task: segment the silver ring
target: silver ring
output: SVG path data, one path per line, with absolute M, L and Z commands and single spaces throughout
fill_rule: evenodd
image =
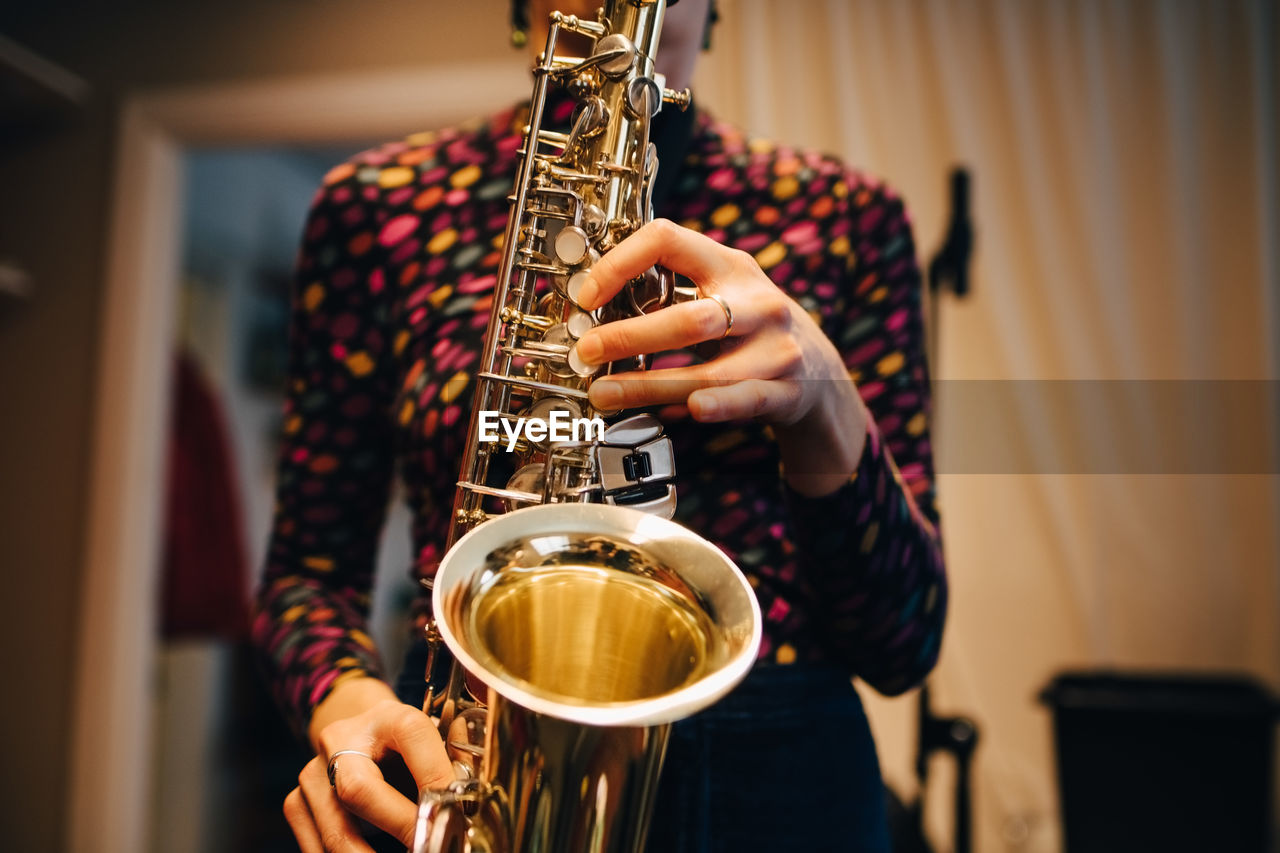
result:
M 336 761 L 339 756 L 350 754 L 362 756 L 376 763 L 375 759 L 367 753 L 353 749 L 344 749 L 333 752 L 329 757 L 327 767 L 327 775 L 329 783 L 332 787 L 336 788 L 336 781 L 335 777 L 336 765 Z
M 710 294 L 705 297 L 712 300 L 718 304 L 724 313 L 726 322 L 726 327 L 723 334 L 721 335 L 721 339 L 727 337 L 733 327 L 734 321 L 732 312 L 726 301 L 719 294 Z

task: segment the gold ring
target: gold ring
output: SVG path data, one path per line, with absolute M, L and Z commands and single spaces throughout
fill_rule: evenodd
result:
M 336 780 L 335 776 L 336 768 L 336 759 L 340 756 L 348 754 L 359 755 L 376 762 L 372 756 L 367 753 L 358 750 L 350 749 L 342 749 L 335 752 L 329 756 L 327 767 L 327 775 L 330 786 L 336 788 Z
M 710 294 L 706 296 L 718 304 L 724 313 L 726 322 L 726 327 L 723 334 L 721 335 L 721 339 L 727 337 L 733 327 L 734 321 L 732 312 L 726 301 L 719 294 Z

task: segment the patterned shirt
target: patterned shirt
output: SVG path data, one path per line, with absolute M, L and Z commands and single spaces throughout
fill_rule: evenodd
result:
M 473 370 L 483 343 L 527 107 L 515 107 L 483 122 L 382 145 L 331 170 L 314 200 L 297 266 L 292 313 L 289 375 L 274 527 L 252 632 L 279 700 L 299 732 L 304 732 L 313 709 L 344 678 L 385 673 L 365 628 L 377 545 L 397 462 L 412 513 L 417 575 L 430 576 L 442 555 L 471 404 Z M 922 345 L 921 284 L 909 223 L 901 202 L 889 189 L 829 157 L 757 140 L 698 111 L 664 155 L 657 213 L 753 255 L 767 275 L 811 314 L 838 349 L 873 419 L 856 473 L 834 495 L 810 500 L 790 490 L 779 474 L 779 452 L 767 428 L 758 424 L 703 424 L 663 411 L 679 471 L 677 521 L 715 541 L 748 575 L 765 616 L 761 661 L 834 660 L 884 693 L 902 692 L 922 679 L 936 661 L 945 612 L 946 588 L 934 497 L 927 374 Z M 559 101 L 550 111 L 553 120 L 567 121 L 569 102 Z M 675 365 L 692 356 L 668 353 L 656 366 Z

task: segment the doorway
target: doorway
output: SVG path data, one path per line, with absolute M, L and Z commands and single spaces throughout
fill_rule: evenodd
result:
M 502 63 L 232 85 L 210 89 L 160 91 L 127 100 L 120 121 L 95 420 L 86 572 L 82 603 L 71 767 L 70 849 L 128 853 L 152 848 L 158 780 L 155 735 L 161 646 L 153 613 L 139 605 L 156 599 L 160 577 L 165 459 L 163 440 L 168 420 L 174 344 L 179 328 L 185 158 L 193 151 L 232 146 L 332 146 L 352 150 L 366 139 L 385 139 L 491 112 L 527 94 L 529 82 L 521 58 Z M 218 666 L 211 663 L 205 678 L 217 681 Z M 459 79 L 474 81 L 469 87 L 456 86 Z

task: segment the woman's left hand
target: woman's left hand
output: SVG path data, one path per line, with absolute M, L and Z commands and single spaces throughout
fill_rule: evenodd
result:
M 673 305 L 656 312 L 604 324 L 583 335 L 577 345 L 579 358 L 592 365 L 641 355 L 684 348 L 724 338 L 719 354 L 703 364 L 602 377 L 591 384 L 590 399 L 598 409 L 609 410 L 682 403 L 696 421 L 711 422 L 754 419 L 771 425 L 778 440 L 788 482 L 802 494 L 819 495 L 834 491 L 856 468 L 865 438 L 868 415 L 835 347 L 808 314 L 766 276 L 752 256 L 666 220 L 654 220 L 630 235 L 595 263 L 578 297 L 581 306 L 590 310 L 603 304 L 655 263 L 691 279 L 705 298 Z

